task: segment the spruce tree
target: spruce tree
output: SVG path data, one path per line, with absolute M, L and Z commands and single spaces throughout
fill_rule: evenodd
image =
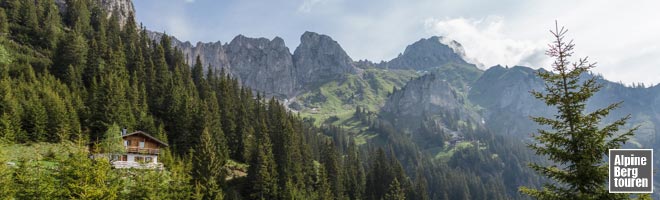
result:
M 46 109 L 43 104 L 38 98 L 34 91 L 32 91 L 28 100 L 23 102 L 24 115 L 22 116 L 22 120 L 21 124 L 23 128 L 28 134 L 16 138 L 20 141 L 18 142 L 39 141 L 46 141 L 48 133 L 47 132 L 48 115 L 47 114 Z
M 200 95 L 201 93 L 201 84 L 203 77 L 203 69 L 201 60 L 199 54 L 196 58 L 196 60 L 192 69 L 192 78 L 195 84 L 198 88 L 199 91 L 200 89 Z
M 418 172 L 418 174 L 416 178 L 415 183 L 414 189 L 415 197 L 414 199 L 423 200 L 430 200 L 430 197 L 428 193 L 429 189 L 428 187 L 428 183 L 425 177 L 424 178 L 420 172 Z M 491 192 L 496 193 L 497 190 L 491 190 Z
M 9 20 L 4 8 L 0 8 L 0 35 L 4 36 L 9 33 Z
M 235 101 L 236 98 L 234 89 L 231 84 L 232 80 L 229 76 L 224 74 L 223 72 L 220 79 L 219 84 L 219 90 L 217 94 L 217 98 L 219 101 L 220 110 L 222 122 L 222 127 L 223 131 L 227 137 L 231 142 L 228 141 L 229 149 L 238 149 L 236 141 L 241 141 L 237 138 L 241 136 L 236 132 L 236 124 Z
M 365 174 L 357 147 L 353 139 L 351 137 L 347 152 L 347 160 L 344 165 L 345 173 L 345 185 L 347 196 L 351 199 L 363 199 L 365 187 Z
M 59 9 L 53 0 L 41 0 L 40 5 L 42 11 L 39 17 L 39 24 L 42 28 L 40 33 L 39 41 L 38 45 L 42 48 L 50 50 L 54 49 L 57 43 L 58 38 L 61 32 L 61 27 L 60 23 L 61 21 Z
M 228 147 L 233 147 L 236 149 L 230 149 L 231 157 L 236 160 L 242 162 L 247 162 L 251 157 L 254 141 L 254 128 L 251 123 L 251 105 L 252 95 L 251 91 L 241 88 L 240 92 L 241 96 L 237 110 L 237 127 L 236 134 L 232 134 L 233 138 L 229 138 L 229 135 L 227 135 L 227 139 Z
M 8 154 L 2 149 L 6 148 L 4 143 L 0 138 L 0 194 L 3 198 L 12 199 L 17 189 L 14 185 L 14 181 L 12 175 L 13 171 L 11 167 L 9 165 L 5 164 L 7 161 L 5 157 Z
M 554 37 L 547 54 L 555 59 L 552 65 L 552 71 L 539 70 L 538 74 L 545 82 L 545 92 L 534 91 L 530 92 L 537 98 L 545 102 L 548 106 L 555 107 L 557 111 L 553 118 L 543 117 L 532 117 L 533 121 L 541 125 L 549 126 L 552 130 L 540 130 L 534 135 L 535 143 L 528 146 L 539 155 L 546 156 L 555 164 L 545 166 L 534 162 L 529 166 L 542 175 L 549 178 L 553 181 L 547 184 L 540 190 L 521 187 L 519 191 L 534 198 L 543 199 L 628 199 L 626 194 L 609 194 L 606 188 L 608 174 L 608 167 L 604 159 L 610 149 L 618 148 L 632 136 L 635 128 L 617 135 L 619 128 L 623 126 L 630 117 L 626 116 L 600 128 L 600 122 L 611 111 L 620 106 L 621 102 L 590 112 L 585 111 L 585 103 L 603 87 L 596 82 L 596 76 L 582 77 L 596 66 L 585 58 L 579 59 L 576 63 L 568 60 L 573 55 L 574 45 L 572 41 L 567 43 L 565 37 L 568 30 L 557 27 L 551 32 Z
M 38 37 L 37 33 L 39 32 L 39 26 L 37 13 L 36 6 L 34 1 L 21 1 L 19 9 L 19 17 L 17 21 L 19 25 L 17 28 L 18 30 L 16 35 L 16 39 L 24 44 L 28 44 L 33 45 Z
M 2 70 L 0 73 L 1 78 L 0 79 L 0 142 L 14 142 L 19 134 L 21 126 L 20 125 L 20 104 L 17 98 L 15 97 L 14 92 L 12 81 L 9 77 L 7 70 Z M 0 46 L 0 52 L 4 51 L 4 47 Z M 0 64 L 0 68 L 5 68 L 4 64 Z
M 110 162 L 105 159 L 90 159 L 85 152 L 81 151 L 72 153 L 64 160 L 60 162 L 60 166 L 59 173 L 55 174 L 60 181 L 61 188 L 59 188 L 60 198 L 73 199 L 117 199 L 120 188 L 122 178 L 117 176 L 117 174 L 112 170 Z
M 383 149 L 380 148 L 374 152 L 370 156 L 370 168 L 367 175 L 366 186 L 366 199 L 377 200 L 384 198 L 389 188 L 389 184 L 396 178 L 393 167 L 391 165 L 392 161 L 389 159 L 396 159 L 394 158 L 388 158 Z
M 89 7 L 88 2 L 90 1 L 82 0 L 66 0 L 67 9 L 63 19 L 66 24 L 74 30 L 80 33 L 87 35 L 91 29 L 90 22 L 90 16 L 91 16 Z
M 57 181 L 54 175 L 53 171 L 47 170 L 34 160 L 27 160 L 26 158 L 22 158 L 16 163 L 16 167 L 14 170 L 14 186 L 16 190 L 14 194 L 15 194 L 16 199 L 46 199 L 50 197 L 56 196 L 59 191 L 56 187 Z
M 398 180 L 395 178 L 390 185 L 388 190 L 386 194 L 385 195 L 384 200 L 405 200 L 405 194 L 401 187 L 401 186 Z
M 88 50 L 87 45 L 85 40 L 80 33 L 75 31 L 71 31 L 66 34 L 58 47 L 54 61 L 54 65 L 51 71 L 54 75 L 69 84 L 76 83 L 83 80 L 75 79 L 69 79 L 72 77 L 80 77 L 82 73 L 87 61 Z
M 103 136 L 103 140 L 99 142 L 99 149 L 101 153 L 110 154 L 121 154 L 125 152 L 125 148 L 123 145 L 123 139 L 122 139 L 120 127 L 116 124 L 112 124 L 112 125 L 108 127 Z
M 222 172 L 222 168 L 225 161 L 220 157 L 218 155 L 216 141 L 210 133 L 208 129 L 204 129 L 201 135 L 200 141 L 196 149 L 193 162 L 194 177 L 196 178 L 195 182 L 203 186 L 202 191 L 204 195 L 205 199 L 213 199 L 217 196 L 223 194 L 218 184 L 220 179 L 224 178 Z
M 343 176 L 341 168 L 342 163 L 341 162 L 340 157 L 335 146 L 336 145 L 329 141 L 322 147 L 321 154 L 321 163 L 324 165 L 327 172 L 328 179 L 333 195 L 335 199 L 344 199 L 344 190 L 342 182 Z
M 169 177 L 165 171 L 157 170 L 129 169 L 126 170 L 119 171 L 115 171 L 121 175 L 126 178 L 123 184 L 124 188 L 123 194 L 118 197 L 118 199 L 167 199 L 167 193 L 164 192 L 168 190 Z
M 167 194 L 169 199 L 185 199 L 191 197 L 192 195 L 194 185 L 190 184 L 190 180 L 192 179 L 190 171 L 191 165 L 188 161 L 191 159 L 185 159 L 174 157 L 171 162 L 167 163 L 163 160 L 165 166 L 169 172 L 171 179 L 169 183 L 168 194 Z M 169 150 L 164 151 L 170 154 L 172 153 Z
M 276 165 L 272 151 L 272 147 L 266 125 L 262 117 L 258 125 L 258 139 L 253 160 L 250 165 L 248 172 L 248 179 L 251 185 L 250 198 L 253 199 L 278 199 L 278 177 Z
M 330 184 L 328 181 L 327 171 L 323 165 L 317 165 L 316 167 L 317 171 L 316 174 L 315 187 L 318 197 L 319 200 L 327 200 L 334 199 L 333 196 Z
M 53 142 L 63 141 L 69 138 L 69 134 L 71 134 L 73 129 L 68 121 L 68 117 L 70 114 L 67 109 L 64 101 L 56 92 L 49 88 L 44 88 L 42 94 L 44 106 L 47 112 L 48 116 L 47 130 L 48 134 L 47 136 L 47 140 Z

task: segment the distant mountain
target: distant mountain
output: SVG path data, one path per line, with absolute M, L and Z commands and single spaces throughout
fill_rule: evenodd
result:
M 539 91 L 544 91 L 544 83 L 536 74 L 538 70 L 520 66 L 509 68 L 494 66 L 485 71 L 481 77 L 473 84 L 469 93 L 469 100 L 483 108 L 482 115 L 485 119 L 486 126 L 493 132 L 505 134 L 512 134 L 522 136 L 528 136 L 540 127 L 530 120 L 529 116 L 544 116 L 551 117 L 555 111 L 549 108 L 541 101 L 534 98 L 528 91 L 534 90 Z M 621 84 L 608 81 L 597 75 L 598 83 L 604 87 L 587 102 L 587 110 L 592 111 L 598 108 L 602 108 L 612 103 L 623 101 L 621 107 L 610 113 L 609 117 L 604 120 L 605 124 L 630 114 L 631 118 L 627 127 L 641 125 L 635 137 L 628 145 L 647 148 L 660 146 L 660 137 L 655 137 L 660 131 L 660 85 L 648 88 L 642 87 L 629 87 Z M 584 74 L 585 78 L 593 75 Z
M 406 47 L 405 51 L 397 57 L 390 61 L 377 65 L 382 68 L 397 69 L 430 70 L 447 64 L 470 64 L 464 60 L 465 54 L 461 44 L 453 40 L 448 41 L 442 37 L 434 36 L 429 38 L 420 40 Z
M 438 36 L 422 39 L 408 46 L 402 54 L 388 62 L 374 63 L 367 60 L 353 61 L 340 45 L 329 36 L 312 32 L 305 32 L 301 37 L 301 43 L 290 56 L 293 63 L 293 69 L 287 68 L 289 59 L 284 50 L 284 43 L 279 37 L 273 38 L 280 46 L 272 46 L 266 45 L 266 38 L 250 38 L 240 35 L 235 38 L 231 43 L 224 45 L 220 42 L 206 43 L 198 42 L 195 46 L 188 42 L 182 42 L 173 37 L 173 45 L 182 50 L 191 66 L 198 55 L 206 67 L 210 66 L 217 70 L 223 68 L 240 79 L 242 83 L 258 91 L 274 96 L 290 98 L 302 92 L 312 89 L 330 81 L 345 78 L 347 74 L 357 74 L 363 69 L 374 68 L 425 71 L 441 68 L 451 65 L 474 65 L 464 60 L 465 54 L 461 44 L 455 41 L 450 41 Z M 248 72 L 256 72 L 255 69 L 264 70 L 266 76 L 261 78 L 247 77 Z M 294 81 L 292 86 L 289 80 L 284 83 L 269 81 L 267 76 L 277 77 L 277 79 L 288 79 Z M 163 33 L 149 32 L 152 39 L 159 40 Z M 268 65 L 283 65 L 278 67 L 279 72 L 272 73 Z M 242 51 L 235 48 L 253 48 L 263 52 L 249 51 Z M 274 56 L 267 52 L 278 51 L 280 56 Z M 268 62 L 262 62 L 265 55 L 270 55 Z M 241 63 L 240 67 L 231 63 L 229 58 L 234 58 L 233 63 Z M 234 46 L 235 51 L 229 52 L 227 51 L 230 46 Z M 281 59 L 272 60 L 277 57 Z

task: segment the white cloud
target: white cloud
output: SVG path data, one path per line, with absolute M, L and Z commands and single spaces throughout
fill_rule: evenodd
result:
M 184 0 L 184 2 L 189 3 L 193 3 L 196 1 L 194 0 Z
M 499 64 L 504 65 L 521 65 L 537 67 L 541 66 L 547 63 L 547 59 L 543 56 L 545 45 L 543 41 L 536 41 L 513 38 L 503 32 L 505 21 L 500 17 L 492 16 L 482 19 L 468 19 L 464 18 L 442 19 L 437 19 L 431 18 L 426 20 L 425 24 L 426 30 L 432 34 L 443 36 L 449 39 L 455 40 L 462 44 L 465 50 L 467 57 L 475 59 L 488 67 Z

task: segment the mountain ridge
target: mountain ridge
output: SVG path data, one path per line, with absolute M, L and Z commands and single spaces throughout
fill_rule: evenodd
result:
M 294 63 L 294 86 L 288 86 L 284 89 L 277 89 L 280 91 L 269 91 L 259 85 L 274 84 L 270 82 L 266 83 L 256 82 L 241 82 L 244 84 L 260 92 L 286 98 L 290 98 L 307 89 L 309 84 L 322 84 L 334 79 L 340 79 L 347 74 L 358 74 L 365 68 L 394 69 L 403 69 L 430 70 L 447 63 L 447 58 L 453 63 L 468 65 L 474 65 L 462 60 L 465 56 L 463 51 L 459 51 L 460 43 L 453 41 L 454 47 L 442 43 L 440 36 L 433 36 L 428 39 L 423 39 L 407 47 L 405 53 L 398 57 L 386 62 L 374 63 L 368 60 L 354 61 L 343 49 L 338 42 L 326 35 L 307 31 L 301 35 L 301 41 L 299 45 L 291 55 Z M 242 80 L 246 74 L 240 75 L 234 72 L 238 70 L 244 70 L 231 65 L 227 51 L 227 47 L 232 43 L 212 42 L 198 42 L 194 45 L 188 41 L 183 42 L 172 36 L 168 36 L 173 39 L 172 45 L 182 50 L 190 66 L 194 63 L 196 57 L 200 55 L 200 59 L 204 64 L 204 69 L 211 65 L 214 70 L 225 69 L 231 74 Z M 432 59 L 423 67 L 409 67 L 409 57 Z M 148 35 L 154 40 L 159 40 L 165 34 L 148 30 Z M 239 39 L 244 40 L 250 38 L 243 35 L 238 35 L 232 41 Z M 281 38 L 276 37 L 271 40 L 277 40 L 279 44 L 286 46 Z M 268 40 L 266 37 L 252 38 L 261 41 Z M 430 49 L 441 49 L 442 52 L 427 51 Z M 244 65 L 241 67 L 255 67 L 251 65 Z M 282 78 L 293 78 L 288 75 Z

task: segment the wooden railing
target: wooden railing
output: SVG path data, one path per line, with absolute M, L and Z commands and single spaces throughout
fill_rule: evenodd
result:
M 142 148 L 130 146 L 129 145 L 126 149 L 127 153 L 134 153 L 145 154 L 149 154 L 158 155 L 160 151 L 159 149 L 147 148 Z

